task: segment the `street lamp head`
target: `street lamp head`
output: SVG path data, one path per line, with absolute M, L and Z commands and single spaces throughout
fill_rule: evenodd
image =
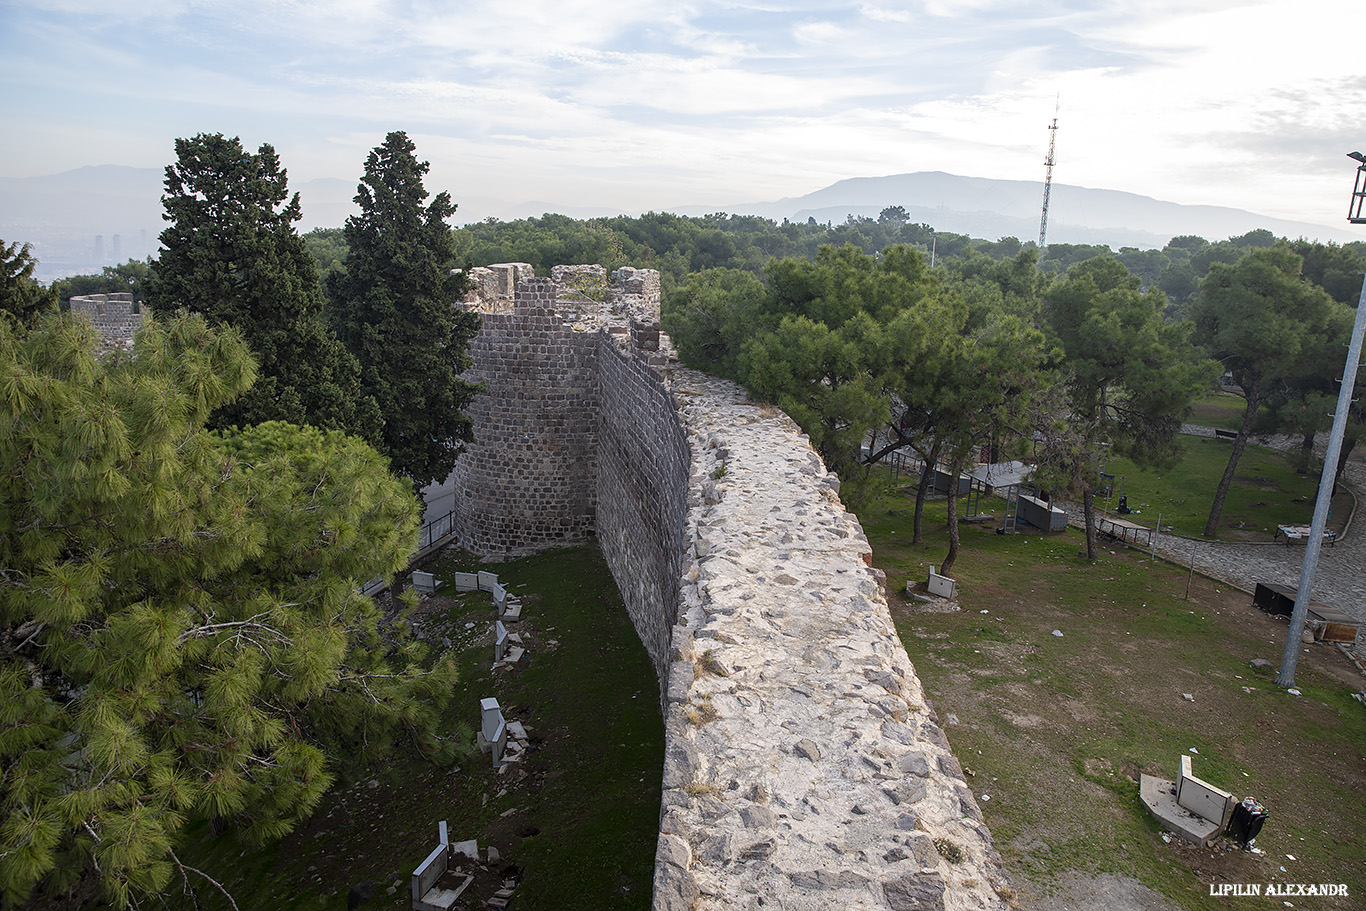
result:
M 1348 221 L 1353 224 L 1366 224 L 1366 155 L 1359 151 L 1347 152 L 1349 157 L 1359 162 L 1351 201 L 1349 206 Z

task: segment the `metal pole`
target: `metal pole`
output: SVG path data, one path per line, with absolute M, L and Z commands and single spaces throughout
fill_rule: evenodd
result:
M 1155 547 L 1158 533 L 1160 532 L 1161 518 L 1161 514 L 1159 511 L 1157 525 L 1154 530 L 1151 540 L 1151 545 L 1152 549 L 1150 555 L 1150 559 L 1155 559 Z
M 1366 332 L 1366 277 L 1364 277 L 1330 436 L 1293 611 L 1291 617 L 1281 667 L 1275 682 L 1278 686 L 1292 687 L 1304 627 L 1334 487 L 1336 468 L 1343 441 L 1360 359 L 1363 337 Z

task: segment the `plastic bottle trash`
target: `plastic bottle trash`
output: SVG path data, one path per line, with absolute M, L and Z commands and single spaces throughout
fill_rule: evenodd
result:
M 1059 638 L 1063 637 L 1063 633 L 1059 630 L 1056 629 L 1052 631 L 1052 635 Z

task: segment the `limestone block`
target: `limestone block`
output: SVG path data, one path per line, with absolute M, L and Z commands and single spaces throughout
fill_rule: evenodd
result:
M 901 756 L 896 762 L 896 767 L 902 772 L 927 778 L 930 774 L 929 763 L 924 753 L 919 751 L 912 751 Z
M 903 778 L 883 789 L 884 793 L 898 806 L 916 804 L 927 796 L 927 786 L 925 780 L 918 778 Z
M 686 869 L 678 865 L 657 860 L 655 868 L 653 902 L 652 907 L 653 911 L 693 911 L 701 894 L 694 878 Z
M 692 864 L 692 851 L 686 840 L 672 834 L 665 833 L 660 835 L 657 847 L 657 862 L 665 862 L 686 869 Z
M 767 808 L 759 805 L 752 805 L 742 808 L 739 812 L 746 828 L 768 828 L 776 825 L 778 820 L 775 814 Z
M 666 748 L 663 776 L 663 787 L 667 789 L 672 788 L 681 788 L 693 782 L 700 765 L 696 747 L 688 740 L 676 737 Z
M 944 895 L 946 885 L 942 877 L 937 873 L 916 873 L 883 882 L 884 897 L 892 911 L 932 911 L 945 908 Z

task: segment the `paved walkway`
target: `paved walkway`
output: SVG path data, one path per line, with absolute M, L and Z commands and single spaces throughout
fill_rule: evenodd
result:
M 1275 582 L 1297 589 L 1305 552 L 1305 546 L 1264 543 L 1235 543 L 1185 538 L 1168 534 L 1158 535 L 1156 546 L 1158 554 L 1180 565 L 1190 566 L 1193 553 L 1195 569 L 1205 574 L 1251 591 L 1258 582 Z M 1346 612 L 1366 624 L 1366 514 L 1358 513 L 1333 546 L 1323 545 L 1315 579 L 1314 598 Z M 1366 491 L 1366 463 L 1353 459 L 1344 469 L 1344 482 L 1358 496 L 1358 508 Z M 1256 440 L 1259 444 L 1285 450 L 1299 447 L 1299 439 L 1285 437 L 1269 437 Z M 1214 436 L 1213 428 L 1184 425 L 1181 432 L 1194 435 Z M 1080 525 L 1080 506 L 1068 516 Z M 1316 447 L 1322 455 L 1326 444 L 1325 433 Z

